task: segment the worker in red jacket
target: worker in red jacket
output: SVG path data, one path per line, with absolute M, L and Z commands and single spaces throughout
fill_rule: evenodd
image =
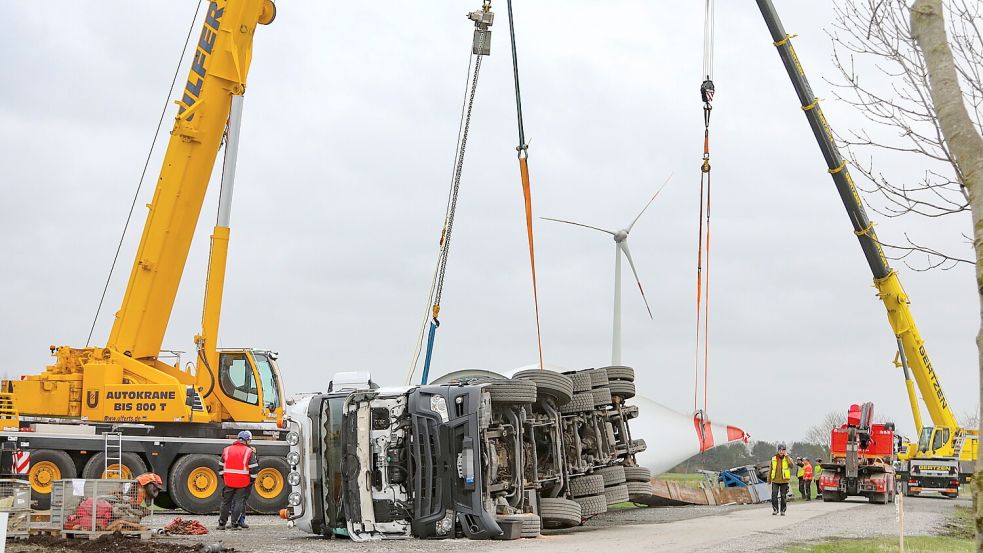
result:
M 245 508 L 245 502 L 258 471 L 259 461 L 254 449 L 249 444 L 252 438 L 251 432 L 244 430 L 239 433 L 235 442 L 223 450 L 222 457 L 222 468 L 221 473 L 224 485 L 218 525 L 218 530 L 224 530 L 231 516 L 233 530 L 249 527 L 244 524 L 240 524 Z

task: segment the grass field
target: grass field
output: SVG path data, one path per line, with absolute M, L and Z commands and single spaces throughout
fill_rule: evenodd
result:
M 699 488 L 701 483 L 704 481 L 704 476 L 700 473 L 665 473 L 656 477 L 656 479 L 670 481 L 674 481 L 693 488 Z
M 905 553 L 969 553 L 974 551 L 972 511 L 968 507 L 956 507 L 954 516 L 948 520 L 942 536 L 923 536 L 909 537 L 905 539 Z M 892 553 L 898 551 L 899 543 L 897 537 L 885 537 L 885 538 L 850 540 L 838 540 L 812 545 L 801 545 L 782 550 L 791 553 Z

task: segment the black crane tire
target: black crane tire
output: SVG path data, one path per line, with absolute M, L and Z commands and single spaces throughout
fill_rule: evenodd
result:
M 121 458 L 123 480 L 131 480 L 148 471 L 146 464 L 138 454 L 129 452 L 123 452 Z M 91 456 L 81 472 L 81 478 L 86 479 L 100 479 L 106 477 L 105 470 L 105 454 L 100 452 Z
M 50 508 L 51 502 L 51 495 L 54 481 L 62 479 L 73 479 L 77 477 L 77 468 L 71 457 L 65 451 L 57 450 L 40 449 L 31 452 L 28 479 L 31 485 L 31 497 L 34 508 L 40 510 L 46 510 Z
M 259 464 L 259 472 L 246 503 L 248 511 L 263 514 L 276 514 L 282 509 L 287 507 L 287 498 L 292 488 L 287 482 L 287 476 L 290 471 L 290 467 L 284 458 L 276 457 L 260 457 Z
M 222 478 L 219 474 L 221 467 L 221 462 L 219 457 L 215 455 L 199 454 L 189 454 L 181 457 L 172 465 L 168 479 L 168 491 L 171 498 L 178 507 L 190 513 L 197 514 L 210 514 L 218 511 L 222 502 Z

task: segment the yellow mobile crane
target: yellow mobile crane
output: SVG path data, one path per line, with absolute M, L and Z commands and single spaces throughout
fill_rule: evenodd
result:
M 73 477 L 94 478 L 110 475 L 129 477 L 149 469 L 164 476 L 167 495 L 177 506 L 197 514 L 216 510 L 220 502 L 217 453 L 242 429 L 254 429 L 260 439 L 254 441 L 263 464 L 250 507 L 263 512 L 275 512 L 285 504 L 286 446 L 276 425 L 283 415 L 281 380 L 273 352 L 248 349 L 218 350 L 216 346 L 228 248 L 231 200 L 243 99 L 256 25 L 272 23 L 276 9 L 271 0 L 217 0 L 209 2 L 184 91 L 180 100 L 155 191 L 122 302 L 105 347 L 51 347 L 54 362 L 43 373 L 1 382 L 0 390 L 19 415 L 17 427 L 0 434 L 30 456 L 27 472 L 37 502 L 46 503 L 54 480 Z M 226 146 L 217 222 L 212 235 L 201 331 L 194 339 L 197 359 L 195 368 L 163 362 L 162 344 L 207 188 L 224 135 Z
M 972 474 L 978 452 L 978 431 L 962 427 L 958 422 L 944 393 L 938 376 L 930 360 L 910 309 L 910 301 L 896 273 L 890 266 L 863 206 L 847 167 L 847 162 L 840 154 L 830 128 L 791 43 L 792 35 L 787 34 L 771 0 L 756 0 L 780 56 L 827 164 L 828 169 L 849 217 L 874 278 L 874 285 L 887 311 L 888 319 L 898 343 L 897 365 L 903 369 L 908 397 L 916 426 L 921 432 L 918 444 L 913 444 L 899 456 L 904 462 L 902 473 L 905 492 L 911 494 L 927 491 L 937 491 L 951 497 L 958 495 L 958 484 Z M 934 425 L 923 427 L 915 389 L 916 383 Z

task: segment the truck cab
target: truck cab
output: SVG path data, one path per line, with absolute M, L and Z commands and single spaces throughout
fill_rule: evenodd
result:
M 365 373 L 338 373 L 326 393 L 302 397 L 289 406 L 287 415 L 290 473 L 287 478 L 292 488 L 284 516 L 302 530 L 326 536 L 346 536 L 355 541 L 401 538 L 454 536 L 458 527 L 471 538 L 489 538 L 502 533 L 497 523 L 482 503 L 480 424 L 482 417 L 482 392 L 479 386 L 430 386 L 378 388 Z

